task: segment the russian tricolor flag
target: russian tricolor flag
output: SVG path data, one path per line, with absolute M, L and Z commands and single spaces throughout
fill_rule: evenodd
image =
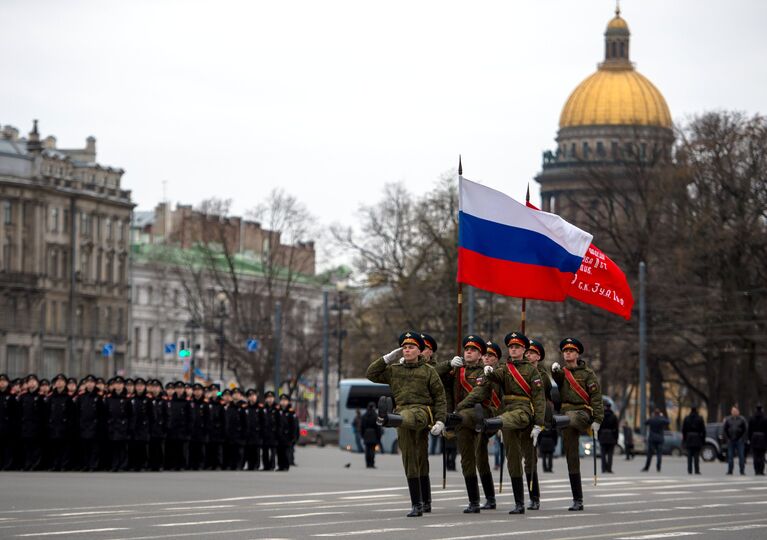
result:
M 532 209 L 500 192 L 460 177 L 459 182 L 459 222 L 458 281 L 478 288 L 507 296 L 554 301 L 564 301 L 572 281 L 592 240 L 592 236 L 553 214 Z

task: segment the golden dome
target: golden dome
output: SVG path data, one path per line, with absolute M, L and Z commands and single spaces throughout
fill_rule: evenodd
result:
M 624 19 L 620 17 L 619 12 L 616 12 L 616 16 L 611 20 L 609 22 L 607 28 L 608 31 L 613 30 L 624 30 L 628 31 L 628 27 L 627 23 Z
M 579 84 L 567 100 L 560 117 L 560 128 L 589 125 L 631 125 L 656 126 L 671 128 L 672 124 L 670 111 L 662 94 L 649 80 L 633 69 L 608 69 L 601 66 L 598 71 Z
M 587 78 L 577 86 L 568 99 L 560 115 L 560 128 L 597 125 L 625 125 L 656 126 L 666 128 L 672 128 L 671 115 L 663 95 L 649 80 L 636 71 L 629 59 L 629 35 L 627 22 L 620 17 L 620 11 L 616 8 L 616 16 L 609 22 L 605 36 L 605 61 L 599 65 L 598 71 Z

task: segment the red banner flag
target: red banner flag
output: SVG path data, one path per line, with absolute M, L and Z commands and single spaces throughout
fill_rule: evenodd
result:
M 592 243 L 589 247 L 578 270 L 573 279 L 567 294 L 571 297 L 582 302 L 607 310 L 629 320 L 634 302 L 633 296 L 625 275 L 618 265 Z M 537 210 L 535 206 L 528 202 L 528 206 Z

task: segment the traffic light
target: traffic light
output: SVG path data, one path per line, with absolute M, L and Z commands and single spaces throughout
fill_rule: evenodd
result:
M 179 340 L 177 349 L 178 353 L 178 357 L 181 359 L 185 359 L 191 357 L 191 352 L 187 345 L 186 340 Z

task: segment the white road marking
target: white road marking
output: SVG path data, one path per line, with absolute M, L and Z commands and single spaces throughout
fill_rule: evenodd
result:
M 366 499 L 383 498 L 400 497 L 400 494 L 379 494 L 375 495 L 370 495 L 350 496 L 340 497 L 341 500 L 353 500 Z
M 669 538 L 687 536 L 696 535 L 700 534 L 699 532 L 679 531 L 677 532 L 661 533 L 645 535 L 638 536 L 620 537 L 616 538 L 616 540 L 647 540 Z
M 593 496 L 596 498 L 607 498 L 620 497 L 639 496 L 639 494 L 637 493 L 612 493 L 610 494 L 598 494 Z
M 664 496 L 667 495 L 673 495 L 690 494 L 694 492 L 688 491 L 657 491 L 652 494 Z
M 57 535 L 72 535 L 89 533 L 104 532 L 123 530 L 129 530 L 126 528 L 100 528 L 98 529 L 84 529 L 80 530 L 58 531 L 51 532 L 31 533 L 20 534 L 15 536 L 22 537 L 48 536 Z
M 724 527 L 718 527 L 708 529 L 714 531 L 736 531 L 754 529 L 759 528 L 763 528 L 767 527 L 767 524 L 763 523 L 762 524 L 758 523 L 746 525 L 740 525 Z
M 317 534 L 311 536 L 318 537 L 326 537 L 345 536 L 349 536 L 369 534 L 380 534 L 384 533 L 395 532 L 409 531 L 416 530 L 413 528 L 384 528 L 380 529 L 372 529 L 357 531 L 352 531 L 340 532 Z
M 53 514 L 49 514 L 50 517 L 72 517 L 76 516 L 99 515 L 111 514 L 130 513 L 134 512 L 130 510 L 108 510 L 106 511 L 99 511 L 77 512 L 69 513 Z
M 338 515 L 345 514 L 345 512 L 312 512 L 314 513 L 295 514 L 276 516 L 270 516 L 274 519 L 295 518 L 319 516 Z
M 210 509 L 231 508 L 236 506 L 234 505 L 213 505 L 209 506 L 199 506 L 177 507 L 166 508 L 162 510 L 169 511 L 176 511 L 195 510 Z
M 304 499 L 306 500 L 290 501 L 285 501 L 269 502 L 257 503 L 258 506 L 272 506 L 276 505 L 301 504 L 306 504 L 310 503 L 325 502 L 320 499 Z
M 190 522 L 173 523 L 159 524 L 154 525 L 154 527 L 163 527 L 186 526 L 195 526 L 216 524 L 227 523 L 239 522 L 246 521 L 243 519 L 231 519 L 227 520 L 214 520 L 210 521 Z

